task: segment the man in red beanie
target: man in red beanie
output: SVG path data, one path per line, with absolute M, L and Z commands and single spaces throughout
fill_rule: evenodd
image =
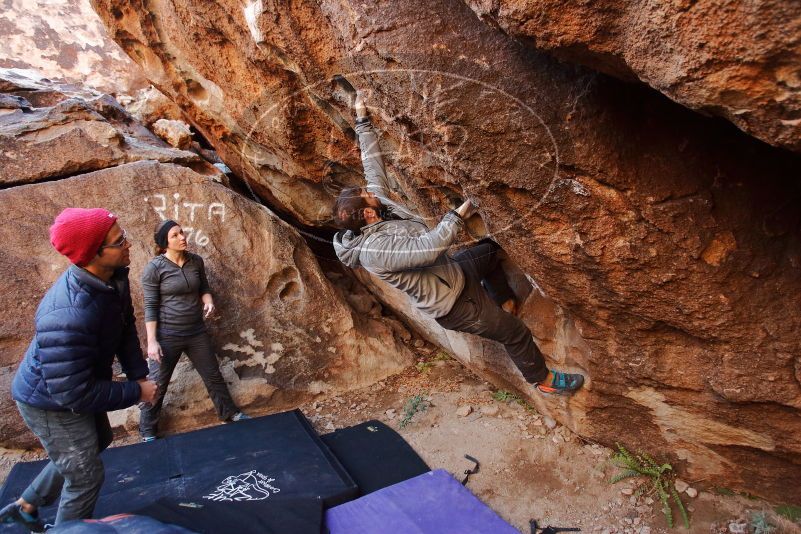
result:
M 137 403 L 154 401 L 156 385 L 147 379 L 148 369 L 139 344 L 128 281 L 129 250 L 131 246 L 113 214 L 104 209 L 67 208 L 59 214 L 50 230 L 51 244 L 73 263 L 46 293 L 36 312 L 34 337 L 13 380 L 12 395 L 25 422 L 47 451 L 50 461 L 18 499 L 0 510 L 0 523 L 18 522 L 35 532 L 43 531 L 44 525 L 37 510 L 61 497 L 55 523 L 91 517 L 104 479 L 104 468 L 98 454 L 112 442 L 112 432 L 106 412 L 127 408 Z M 115 355 L 120 363 L 128 381 L 113 381 L 112 365 Z

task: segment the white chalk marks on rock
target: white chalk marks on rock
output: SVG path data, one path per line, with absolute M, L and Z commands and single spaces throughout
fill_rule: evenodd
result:
M 186 199 L 182 199 L 181 194 L 176 192 L 171 195 L 157 193 L 144 197 L 144 201 L 152 208 L 161 220 L 172 219 L 182 225 L 186 235 L 187 243 L 203 247 L 209 246 L 210 238 L 203 226 L 224 224 L 226 220 L 226 205 L 220 202 L 193 202 Z
M 273 374 L 276 370 L 274 366 L 283 356 L 284 348 L 281 343 L 271 343 L 270 348 L 271 352 L 265 356 L 264 343 L 256 338 L 254 329 L 252 328 L 240 332 L 240 337 L 246 342 L 242 344 L 228 343 L 223 346 L 221 350 L 244 354 L 251 357 L 244 360 L 234 360 L 235 367 L 246 366 L 262 365 L 265 374 Z

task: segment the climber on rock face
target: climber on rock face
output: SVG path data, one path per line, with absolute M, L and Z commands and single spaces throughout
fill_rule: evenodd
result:
M 583 375 L 549 371 L 528 327 L 510 311 L 514 308 L 514 296 L 499 265 L 498 253 L 500 246 L 488 239 L 451 256 L 446 253 L 456 239 L 467 218 L 475 211 L 470 200 L 446 214 L 435 228 L 430 229 L 421 218 L 390 198 L 390 191 L 376 132 L 371 124 L 362 96 L 357 94 L 355 102 L 356 124 L 367 186 L 343 189 L 335 203 L 333 217 L 341 230 L 334 238 L 334 248 L 339 259 L 352 269 L 360 266 L 409 296 L 414 306 L 434 318 L 443 328 L 473 334 L 502 343 L 525 379 L 543 393 L 572 394 L 584 384 Z

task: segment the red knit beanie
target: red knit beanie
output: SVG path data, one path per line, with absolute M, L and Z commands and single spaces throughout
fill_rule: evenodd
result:
M 117 220 L 116 216 L 104 209 L 100 208 L 87 209 L 81 208 L 65 208 L 56 218 L 50 229 L 50 241 L 57 251 L 68 258 L 73 264 L 83 267 L 91 261 L 97 254 L 109 230 Z

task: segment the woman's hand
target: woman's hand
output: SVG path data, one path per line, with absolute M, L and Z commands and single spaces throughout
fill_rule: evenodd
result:
M 204 312 L 204 319 L 209 317 L 213 314 L 216 309 L 212 299 L 210 299 L 206 301 L 205 300 L 203 308 Z
M 148 358 L 153 360 L 158 363 L 161 363 L 162 357 L 163 355 L 161 347 L 158 341 L 152 340 L 154 341 L 148 341 L 147 350 L 147 354 Z

